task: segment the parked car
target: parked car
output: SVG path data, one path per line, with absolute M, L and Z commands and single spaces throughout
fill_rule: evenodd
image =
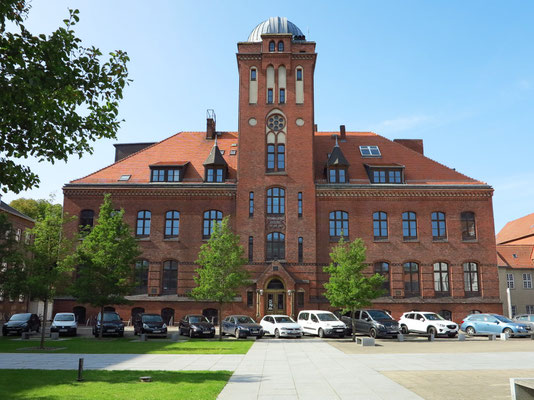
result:
M 136 315 L 133 322 L 134 330 L 134 335 L 142 334 L 164 336 L 162 337 L 167 337 L 167 326 L 159 314 L 154 314 L 142 313 Z
M 50 330 L 52 332 L 58 332 L 59 335 L 66 334 L 74 336 L 78 335 L 77 334 L 77 322 L 74 313 L 57 313 L 54 318 L 51 325 Z
M 301 338 L 303 333 L 302 327 L 298 324 L 290 317 L 286 315 L 267 315 L 260 321 L 260 325 L 261 325 L 265 334 L 273 335 L 277 338 L 284 337 L 292 337 Z
M 110 311 L 106 311 L 103 313 L 103 325 L 101 320 L 101 313 L 98 314 L 95 326 L 93 326 L 92 332 L 95 337 L 99 336 L 100 331 L 102 324 L 103 326 L 103 335 L 110 334 L 118 335 L 120 337 L 124 336 L 124 324 L 118 313 Z
M 256 336 L 259 340 L 263 335 L 264 333 L 261 325 L 257 324 L 251 317 L 243 315 L 230 315 L 223 320 L 222 325 L 222 335 L 233 335 L 237 338 L 246 338 L 249 336 Z
M 531 332 L 534 328 L 534 314 L 520 314 L 522 315 L 517 315 L 513 318 L 513 322 L 514 321 L 528 325 L 531 327 Z
M 10 334 L 15 334 L 20 335 L 24 332 L 28 332 L 32 331 L 39 332 L 41 324 L 39 317 L 35 314 L 27 313 L 22 313 L 18 314 L 14 314 L 2 327 L 2 333 L 4 337 Z
M 304 334 L 313 335 L 317 335 L 321 338 L 327 336 L 336 336 L 341 338 L 345 336 L 346 325 L 341 321 L 331 312 L 323 310 L 304 310 L 299 312 L 297 322 L 302 326 Z
M 434 335 L 435 337 L 440 336 L 447 336 L 451 338 L 455 337 L 458 332 L 458 326 L 455 322 L 448 320 L 433 312 L 417 311 L 413 311 L 404 313 L 403 314 L 399 321 L 402 334 L 415 333 L 426 333 Z
M 362 333 L 374 338 L 381 337 L 396 337 L 400 331 L 399 323 L 391 317 L 388 313 L 382 310 L 367 309 L 365 310 L 356 310 L 354 316 L 355 329 L 356 333 Z M 347 333 L 352 333 L 352 323 L 351 312 L 347 312 L 339 318 L 347 325 Z
M 213 324 L 203 315 L 194 314 L 196 315 L 187 315 L 182 318 L 179 322 L 179 335 L 187 335 L 191 338 L 195 336 L 205 336 L 213 338 L 215 335 L 215 328 Z
M 509 336 L 521 336 L 530 335 L 532 331 L 530 326 L 519 322 L 513 321 L 501 315 L 495 314 L 473 314 L 465 317 L 461 324 L 461 329 L 469 335 L 484 334 L 495 334 L 499 335 L 506 332 Z

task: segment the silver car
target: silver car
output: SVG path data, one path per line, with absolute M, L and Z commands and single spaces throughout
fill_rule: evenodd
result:
M 514 316 L 513 321 L 519 322 L 530 326 L 532 331 L 534 332 L 534 314 L 522 314 Z

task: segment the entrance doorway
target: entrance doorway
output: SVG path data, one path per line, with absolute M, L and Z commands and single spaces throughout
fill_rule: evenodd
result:
M 282 281 L 277 278 L 275 278 L 268 282 L 265 292 L 265 314 L 286 314 L 286 293 L 284 285 Z

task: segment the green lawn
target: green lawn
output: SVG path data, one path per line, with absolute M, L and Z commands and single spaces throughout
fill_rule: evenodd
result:
M 13 400 L 26 399 L 39 400 L 112 399 L 146 400 L 183 399 L 215 399 L 221 391 L 232 374 L 228 371 L 218 371 L 214 372 L 204 371 L 173 372 L 167 371 L 84 371 L 84 382 L 76 382 L 77 370 L 0 370 L 0 399 Z M 152 376 L 152 382 L 148 383 L 139 382 L 139 376 Z
M 44 347 L 57 348 L 57 350 L 33 350 L 24 348 L 39 346 L 39 340 L 15 340 L 19 338 L 11 337 L 0 337 L 0 353 L 13 352 L 32 353 L 36 352 L 59 353 L 110 354 L 246 354 L 254 342 L 253 340 L 222 340 L 224 341 L 195 339 L 184 342 L 175 342 L 151 339 L 145 342 L 137 342 L 132 338 L 105 338 L 101 340 L 90 338 L 69 338 L 57 341 L 47 340 Z

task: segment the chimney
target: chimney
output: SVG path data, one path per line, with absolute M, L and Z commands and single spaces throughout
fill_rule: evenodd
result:
M 345 125 L 340 125 L 340 141 L 342 142 L 346 142 L 346 132 Z
M 394 139 L 394 142 L 398 143 L 419 153 L 423 155 L 424 155 L 423 140 L 421 139 Z
M 316 124 L 314 124 L 314 132 L 317 132 L 318 130 L 318 125 Z
M 213 109 L 208 109 L 207 112 L 207 122 L 206 139 L 211 140 L 213 140 L 216 136 L 216 118 L 215 113 Z

